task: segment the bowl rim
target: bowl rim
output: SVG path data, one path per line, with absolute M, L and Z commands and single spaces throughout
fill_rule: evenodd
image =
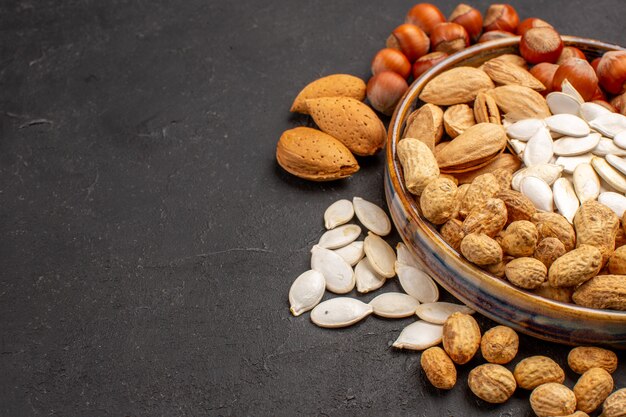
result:
M 423 234 L 430 248 L 447 251 L 455 261 L 455 265 L 461 268 L 461 272 L 469 272 L 465 278 L 478 279 L 480 283 L 499 291 L 498 298 L 505 299 L 516 297 L 522 302 L 536 305 L 538 309 L 546 310 L 570 317 L 578 317 L 583 316 L 592 320 L 607 321 L 617 324 L 622 323 L 626 325 L 626 311 L 596 309 L 558 301 L 539 296 L 517 287 L 507 281 L 494 276 L 469 263 L 436 232 L 430 223 L 421 216 L 414 201 L 413 195 L 409 193 L 402 180 L 403 176 L 401 165 L 397 159 L 396 147 L 406 120 L 419 93 L 427 82 L 441 71 L 450 68 L 483 52 L 517 45 L 520 41 L 520 35 L 474 45 L 450 56 L 431 68 L 414 81 L 401 99 L 392 116 L 388 131 L 388 143 L 386 149 L 386 163 L 392 187 L 405 210 L 410 215 L 409 222 L 413 221 Z M 609 51 L 626 49 L 618 45 L 585 38 L 563 35 L 565 45 L 571 44 Z M 438 279 L 437 275 L 433 273 L 433 278 L 449 292 L 461 299 L 458 294 Z

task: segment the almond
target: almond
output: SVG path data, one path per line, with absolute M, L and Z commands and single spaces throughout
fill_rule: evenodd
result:
M 476 123 L 488 123 L 501 124 L 501 120 L 500 113 L 494 98 L 490 96 L 483 92 L 480 92 L 477 96 L 474 102 L 474 110 L 473 108 Z
M 473 102 L 480 92 L 493 88 L 494 84 L 485 72 L 476 68 L 463 66 L 448 70 L 440 74 L 427 83 L 424 87 L 419 97 L 422 101 L 438 105 L 450 105 Z
M 386 131 L 382 122 L 371 108 L 362 102 L 352 98 L 342 97 L 324 97 L 326 98 L 309 99 L 305 101 L 313 119 L 322 131 L 332 136 L 340 141 L 353 153 L 360 156 L 374 155 L 384 147 L 386 139 Z
M 307 99 L 326 97 L 349 97 L 360 101 L 364 100 L 366 93 L 366 85 L 364 81 L 357 77 L 346 74 L 335 74 L 317 79 L 306 86 L 300 92 L 295 99 L 291 107 L 290 111 L 300 113 L 309 114 L 308 108 L 306 104 Z
M 298 127 L 286 131 L 282 134 L 277 145 L 276 154 L 277 161 L 282 168 L 294 175 L 304 179 L 316 181 L 328 181 L 348 177 L 359 170 L 359 166 L 355 158 L 343 144 L 331 136 L 315 129 L 304 127 Z
M 534 118 L 543 119 L 549 117 L 551 114 L 546 101 L 544 97 L 539 93 L 530 88 L 517 85 L 504 85 L 486 92 L 494 98 L 501 111 L 515 120 Z
M 444 127 L 447 134 L 453 139 L 475 124 L 474 114 L 472 109 L 466 104 L 458 104 L 447 108 L 443 116 Z
M 545 90 L 545 86 L 528 71 L 520 66 L 503 60 L 489 60 L 483 66 L 483 70 L 496 84 L 507 85 L 518 85 L 527 87 L 537 91 L 541 91 Z
M 505 130 L 502 126 L 490 123 L 479 123 L 469 128 L 454 139 L 436 155 L 439 166 L 442 172 L 447 173 L 461 172 L 468 167 L 478 167 L 486 165 L 485 162 L 489 163 L 495 157 L 502 152 L 506 145 L 507 139 Z
M 458 180 L 459 184 L 471 183 L 476 177 L 488 173 L 492 173 L 497 170 L 502 169 L 508 170 L 512 173 L 518 170 L 521 166 L 521 162 L 518 157 L 508 153 L 501 153 L 493 161 L 481 168 L 471 171 L 463 173 L 455 174 L 455 176 Z
M 443 134 L 443 110 L 439 107 L 432 104 L 426 103 L 418 109 L 414 111 L 407 117 L 406 126 L 403 137 L 415 138 L 423 142 L 429 147 L 431 151 L 435 152 L 435 145 L 439 143 Z

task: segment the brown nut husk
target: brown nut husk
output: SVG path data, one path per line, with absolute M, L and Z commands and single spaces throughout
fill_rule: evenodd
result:
M 330 181 L 348 177 L 358 171 L 360 167 L 351 152 L 340 142 L 331 136 L 318 130 L 305 127 L 299 127 L 283 132 L 277 144 L 276 157 L 278 164 L 289 173 L 301 178 L 314 181 Z
M 408 190 L 412 193 L 419 196 L 428 184 L 430 182 L 438 178 L 440 173 L 437 163 L 433 154 L 426 144 L 419 140 L 414 138 L 404 138 L 397 143 L 397 154 L 402 166 L 405 184 Z
M 486 173 L 475 178 L 464 193 L 461 203 L 460 212 L 461 216 L 465 217 L 474 209 L 484 206 L 488 200 L 496 195 L 500 191 L 500 187 L 496 177 L 490 173 Z
M 539 93 L 530 88 L 517 85 L 504 85 L 485 92 L 493 97 L 502 113 L 513 115 L 518 120 L 532 118 L 544 119 L 550 116 L 551 113 L 544 97 Z
M 519 192 L 511 189 L 501 189 L 499 193 L 495 197 L 500 199 L 505 203 L 507 210 L 507 224 L 522 220 L 526 220 L 530 221 L 532 217 L 537 211 L 534 205 L 530 199 Z
M 534 257 L 542 262 L 548 269 L 555 260 L 562 256 L 566 253 L 565 247 L 561 241 L 556 238 L 552 237 L 547 237 L 542 240 L 538 243 L 533 256 Z
M 589 245 L 582 245 L 565 254 L 553 262 L 549 270 L 548 278 L 551 286 L 556 287 L 574 287 L 594 277 L 600 270 L 602 266 L 602 252 L 597 247 Z
M 460 220 L 456 219 L 450 219 L 445 223 L 441 226 L 440 233 L 441 236 L 444 240 L 447 243 L 454 249 L 458 252 L 460 251 L 460 246 L 461 242 L 465 236 L 465 232 L 463 230 L 463 224 Z
M 622 417 L 626 416 L 626 388 L 623 388 L 616 391 L 609 396 L 604 402 L 601 417 Z
M 443 330 L 442 341 L 444 350 L 449 356 L 452 361 L 458 364 L 464 364 L 470 361 L 480 347 L 481 336 L 480 329 L 477 322 L 471 315 L 457 312 L 449 316 L 443 326 Z
M 543 91 L 546 89 L 544 85 L 528 71 L 520 66 L 503 60 L 493 60 L 493 59 L 484 63 L 483 70 L 496 84 L 505 85 L 517 85 L 527 87 L 537 91 Z
M 313 99 L 307 99 L 306 104 L 310 114 L 320 130 L 334 137 L 345 145 L 354 155 L 365 156 L 374 155 L 385 146 L 386 138 L 386 130 L 384 125 L 373 110 L 363 102 L 347 97 L 324 97 Z
M 420 197 L 420 206 L 424 217 L 435 225 L 439 225 L 445 223 L 452 218 L 455 213 L 457 202 L 456 196 L 457 192 L 457 187 L 451 179 L 441 177 L 430 182 L 423 191 Z
M 460 184 L 465 184 L 470 183 L 477 177 L 484 174 L 489 173 L 493 174 L 496 170 L 503 169 L 510 171 L 512 174 L 520 168 L 521 162 L 517 157 L 509 153 L 501 153 L 488 164 L 478 169 L 461 173 L 454 174 Z M 496 177 L 497 181 L 498 177 Z
M 540 241 L 548 237 L 555 237 L 561 241 L 567 251 L 571 251 L 576 246 L 576 234 L 572 226 L 565 217 L 557 213 L 545 212 L 537 212 L 531 217 L 531 221 L 536 225 L 539 235 L 539 239 Z
M 506 402 L 513 394 L 516 388 L 516 383 L 515 379 L 510 371 L 501 365 L 489 363 L 481 365 L 470 371 L 468 378 L 468 385 L 470 389 L 476 396 L 489 403 L 500 404 Z
M 446 132 L 451 138 L 455 138 L 475 124 L 474 114 L 472 109 L 466 104 L 460 104 L 451 106 L 446 109 L 443 116 L 444 128 Z
M 610 274 L 626 275 L 626 245 L 621 247 L 617 248 L 609 258 L 608 267 Z
M 577 246 L 584 245 L 592 245 L 598 247 L 602 252 L 602 264 L 606 263 L 611 255 L 615 247 L 615 239 L 620 222 L 616 214 L 610 209 L 594 200 L 589 200 L 582 204 L 576 213 L 573 223 L 576 231 L 577 239 Z
M 418 139 L 425 143 L 434 153 L 435 147 L 440 141 L 443 134 L 443 110 L 439 107 L 430 103 L 426 103 L 416 110 L 411 113 L 407 118 L 406 125 L 403 137 L 414 138 Z
M 599 347 L 587 346 L 582 347 L 574 347 L 569 353 L 567 359 L 569 367 L 575 372 L 579 374 L 582 374 L 592 368 L 601 368 L 606 370 L 607 372 L 612 373 L 617 369 L 618 363 L 618 357 L 613 351 Z
M 513 373 L 519 387 L 524 389 L 531 390 L 539 386 L 550 382 L 563 383 L 565 376 L 563 369 L 553 360 L 545 356 L 538 355 L 529 357 L 524 359 L 517 364 Z
M 517 258 L 508 263 L 505 268 L 505 274 L 508 280 L 515 285 L 521 288 L 528 289 L 533 289 L 537 288 L 547 280 L 547 269 L 543 263 L 535 258 L 527 257 L 520 257 L 522 258 Z
M 421 366 L 431 384 L 437 388 L 448 390 L 453 388 L 456 382 L 457 376 L 455 365 L 446 352 L 441 347 L 431 347 L 422 353 L 420 361 Z
M 447 173 L 456 173 L 466 171 L 484 166 L 493 161 L 503 150 L 506 146 L 507 137 L 504 129 L 502 126 L 490 123 L 479 123 L 470 127 L 454 139 L 436 155 L 439 166 L 442 172 Z
M 495 240 L 484 234 L 480 233 L 470 233 L 463 238 L 460 245 L 461 252 L 467 260 L 477 265 L 482 266 L 494 264 L 501 262 L 503 258 L 502 250 L 499 244 Z
M 506 211 L 506 207 L 502 201 L 494 198 L 491 198 L 486 201 L 484 205 L 475 208 L 468 214 L 463 223 L 463 229 L 466 234 L 475 233 L 483 233 L 491 237 L 495 237 L 503 228 L 506 222 L 507 215 Z
M 578 287 L 574 292 L 572 296 L 573 301 L 577 304 L 586 307 L 626 311 L 626 275 L 597 275 Z
M 593 412 L 599 407 L 612 391 L 614 387 L 614 382 L 611 374 L 601 368 L 592 368 L 585 372 L 578 380 L 573 390 L 577 400 L 577 408 L 582 411 L 589 413 Z
M 473 109 L 475 121 L 477 123 L 488 123 L 501 124 L 501 118 L 499 110 L 496 102 L 494 98 L 487 94 L 481 91 L 477 96 L 474 102 L 474 107 Z
M 519 337 L 515 331 L 509 327 L 505 326 L 495 326 L 484 333 L 481 340 L 481 352 L 484 359 L 490 363 L 501 364 L 506 364 L 513 360 L 517 354 L 519 346 Z
M 538 236 L 538 232 L 536 226 L 531 222 L 527 220 L 519 220 L 512 223 L 507 227 L 501 243 L 503 250 L 505 253 L 515 257 L 528 257 L 533 255 L 537 246 Z
M 289 111 L 308 114 L 308 109 L 306 105 L 306 99 L 326 97 L 349 97 L 360 101 L 364 100 L 366 93 L 366 84 L 362 79 L 348 74 L 334 74 L 317 79 L 310 83 L 302 89 L 295 99 Z
M 429 103 L 446 106 L 472 102 L 480 92 L 493 88 L 494 86 L 493 82 L 485 72 L 476 68 L 463 66 L 448 70 L 435 77 L 425 85 L 419 96 L 420 100 Z
M 546 383 L 534 389 L 530 396 L 530 403 L 533 410 L 538 417 L 544 417 L 561 416 L 574 413 L 576 409 L 576 397 L 572 390 L 559 383 Z

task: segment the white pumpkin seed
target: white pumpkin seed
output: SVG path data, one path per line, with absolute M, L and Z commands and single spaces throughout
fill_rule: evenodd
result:
M 351 243 L 357 239 L 361 233 L 361 229 L 358 225 L 348 224 L 326 231 L 321 237 L 318 244 L 321 247 L 327 249 L 335 249 L 343 247 Z
M 563 172 L 567 174 L 572 174 L 577 166 L 582 163 L 589 163 L 593 157 L 593 153 L 588 153 L 583 155 L 573 156 L 569 157 L 563 156 L 558 157 L 555 163 L 563 167 Z
M 443 330 L 443 326 L 426 322 L 426 321 L 419 320 L 411 324 L 404 328 L 392 346 L 400 349 L 419 350 L 424 350 L 440 343 L 442 338 Z
M 509 139 L 509 141 L 508 142 L 514 153 L 519 156 L 522 155 L 526 146 L 526 142 L 516 139 Z
M 289 291 L 290 312 L 296 317 L 303 313 L 312 309 L 321 301 L 325 291 L 325 279 L 321 272 L 313 270 L 308 270 L 296 278 Z
M 363 241 L 355 241 L 341 248 L 335 250 L 333 251 L 343 258 L 346 262 L 352 266 L 356 265 L 364 256 L 364 245 Z
M 605 158 L 608 163 L 623 174 L 625 174 L 626 176 L 626 159 L 613 155 L 607 155 Z
M 592 102 L 588 102 L 582 104 L 580 108 L 580 114 L 584 120 L 586 120 L 588 123 L 600 116 L 604 114 L 611 113 L 611 111 L 604 107 L 598 104 Z
M 373 312 L 375 315 L 387 318 L 400 318 L 412 316 L 419 305 L 419 301 L 407 294 L 395 292 L 389 292 L 380 295 L 371 300 L 369 304 L 373 307 Z
M 613 192 L 602 192 L 598 197 L 598 202 L 608 207 L 621 219 L 626 211 L 626 197 L 621 194 Z
M 448 317 L 452 314 L 456 312 L 467 314 L 473 314 L 475 311 L 464 305 L 445 302 L 436 302 L 434 303 L 430 303 L 420 304 L 416 309 L 416 315 L 421 319 L 434 324 L 444 324 Z
M 599 143 L 601 136 L 600 134 L 595 132 L 583 137 L 564 137 L 555 141 L 552 149 L 554 153 L 559 156 L 575 156 L 587 153 L 593 150 Z
M 419 262 L 403 242 L 399 242 L 396 246 L 397 256 L 397 263 L 412 266 L 419 269 L 422 267 Z
M 626 130 L 626 116 L 618 113 L 611 113 L 613 112 L 601 115 L 589 122 L 590 126 L 605 136 L 612 138 L 619 133 Z
M 514 174 L 512 178 L 512 188 L 517 191 L 520 191 L 520 184 L 523 178 L 531 176 L 540 178 L 545 181 L 548 185 L 552 185 L 562 174 L 563 170 L 562 166 L 555 164 L 541 164 L 530 167 L 521 169 Z
M 394 265 L 396 261 L 396 256 L 392 247 L 379 236 L 371 232 L 370 231 L 364 241 L 364 251 L 373 269 L 386 278 L 391 278 L 395 276 Z
M 361 293 L 366 293 L 381 288 L 387 279 L 373 269 L 367 257 L 365 257 L 359 261 L 355 268 L 355 278 L 357 291 Z
M 348 297 L 337 297 L 325 301 L 317 305 L 311 312 L 311 319 L 313 323 L 320 327 L 329 328 L 335 328 L 346 327 L 355 324 L 369 315 L 373 312 L 373 307 L 359 300 Z
M 316 270 L 322 273 L 326 282 L 326 289 L 337 294 L 344 294 L 349 292 L 354 288 L 355 282 L 354 272 L 351 266 L 340 256 L 331 250 L 316 245 L 312 248 L 311 269 Z
M 619 147 L 619 148 L 626 149 L 626 130 L 625 130 L 616 134 L 613 139 L 615 145 Z
M 581 204 L 587 201 L 596 199 L 600 192 L 600 180 L 590 163 L 580 163 L 575 169 L 573 175 L 573 181 L 576 194 Z
M 380 236 L 385 236 L 391 232 L 391 223 L 389 218 L 382 208 L 370 202 L 359 197 L 353 197 L 353 204 L 356 216 L 359 220 L 367 229 Z
M 574 87 L 567 79 L 564 79 L 561 85 L 561 91 L 575 99 L 581 106 L 585 101 L 584 99 L 580 94 Z
M 545 119 L 547 125 L 550 130 L 554 132 L 573 137 L 581 137 L 589 135 L 590 131 L 590 128 L 586 121 L 573 114 L 556 114 Z
M 553 197 L 551 187 L 543 180 L 536 177 L 529 176 L 524 178 L 523 178 L 520 184 L 520 192 L 530 199 L 538 210 L 542 211 L 553 212 Z
M 618 156 L 626 156 L 626 150 L 621 148 L 617 146 L 613 139 L 608 138 L 604 137 L 601 137 L 599 142 L 597 146 L 592 150 L 592 153 L 597 156 L 605 156 L 611 154 Z
M 580 105 L 581 105 L 576 99 L 569 95 L 562 92 L 551 92 L 546 97 L 546 101 L 550 110 L 552 114 L 571 114 L 576 115 L 579 113 Z
M 549 163 L 553 155 L 553 141 L 547 128 L 540 128 L 529 140 L 524 151 L 523 160 L 524 164 L 528 167 Z
M 415 298 L 422 303 L 436 302 L 439 297 L 439 290 L 433 279 L 423 270 L 407 265 L 396 263 L 396 271 L 401 286 L 406 293 Z
M 545 122 L 541 119 L 525 119 L 513 123 L 508 127 L 506 129 L 507 136 L 512 139 L 515 139 L 526 142 L 541 128 L 546 126 Z
M 620 172 L 615 169 L 610 165 L 602 158 L 598 157 L 594 157 L 591 162 L 591 164 L 600 177 L 606 181 L 611 187 L 618 191 L 622 193 L 626 193 L 626 179 Z
M 580 204 L 575 191 L 569 180 L 565 178 L 560 178 L 553 184 L 553 195 L 554 203 L 561 214 L 572 224 L 574 216 L 580 205 Z
M 326 210 L 324 214 L 325 225 L 326 229 L 332 229 L 340 225 L 344 224 L 348 222 L 352 219 L 354 215 L 354 211 L 353 207 L 352 202 L 346 199 L 342 199 L 335 202 L 329 206 Z

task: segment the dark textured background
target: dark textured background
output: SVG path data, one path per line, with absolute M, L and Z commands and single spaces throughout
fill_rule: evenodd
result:
M 488 405 L 474 398 L 464 382 L 472 365 L 459 368 L 459 384 L 449 393 L 430 388 L 419 370 L 419 354 L 392 350 L 389 345 L 412 319 L 393 321 L 371 317 L 353 328 L 335 331 L 318 329 L 304 317 L 291 318 L 286 297 L 292 280 L 309 267 L 309 249 L 323 231 L 322 212 L 333 201 L 358 195 L 382 205 L 383 155 L 360 160 L 362 171 L 349 180 L 324 184 L 306 183 L 283 172 L 274 161 L 275 143 L 283 130 L 310 122 L 306 117 L 289 115 L 288 108 L 300 88 L 319 76 L 345 71 L 367 79 L 370 60 L 413 3 L 405 1 L 270 1 L 26 0 L 0 3 L 0 416 L 350 416 L 531 416 L 526 393 L 519 391 L 505 405 Z M 626 44 L 623 26 L 626 6 L 622 0 L 584 1 L 514 1 L 522 18 L 536 15 L 553 23 L 561 32 Z M 568 348 L 522 337 L 520 357 L 538 353 L 548 354 L 564 365 Z M 626 369 L 623 363 L 615 376 L 618 385 L 626 386 Z M 457 2 L 438 1 L 447 16 Z M 477 1 L 472 4 L 484 11 L 489 2 Z M 567 384 L 573 385 L 576 376 L 568 372 Z M 494 324 L 480 318 L 484 329 Z

